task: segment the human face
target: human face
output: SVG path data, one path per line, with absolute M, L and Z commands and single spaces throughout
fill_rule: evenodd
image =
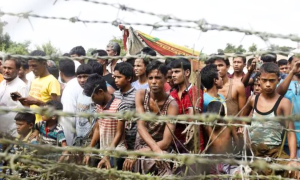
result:
M 216 60 L 214 63 L 217 67 L 219 73 L 222 78 L 225 78 L 223 77 L 227 76 L 228 68 L 223 60 Z
M 284 74 L 287 74 L 289 70 L 288 71 L 288 66 L 286 65 L 281 65 L 280 67 L 279 65 L 280 72 Z
M 37 60 L 30 60 L 28 62 L 29 66 L 32 70 L 32 72 L 33 72 L 35 76 L 40 76 L 44 71 L 46 67 L 46 62 Z
M 80 62 L 80 64 L 84 64 L 84 59 L 76 59 L 76 61 Z M 76 54 L 71 54 L 71 56 L 70 54 L 71 58 L 72 58 L 81 57 Z
M 3 69 L 3 78 L 8 81 L 11 81 L 15 79 L 18 75 L 19 69 L 16 69 L 16 65 L 14 61 L 12 60 L 7 60 L 4 62 Z
M 234 72 L 242 72 L 244 67 L 245 67 L 245 63 L 244 63 L 242 58 L 240 57 L 236 57 L 234 58 L 233 59 L 233 66 Z
M 256 95 L 260 93 L 261 91 L 260 84 L 259 80 L 256 80 L 254 83 L 254 95 Z
M 219 79 L 215 79 L 215 82 L 217 89 L 222 89 L 223 87 L 223 80 L 220 75 L 219 73 L 218 78 Z
M 153 70 L 149 73 L 147 79 L 148 77 L 148 81 L 149 87 L 151 92 L 155 94 L 160 93 L 162 93 L 164 90 L 164 85 L 166 82 L 166 78 L 159 70 L 155 69 L 156 70 Z
M 111 48 L 113 47 L 107 46 L 106 51 L 109 57 L 110 56 L 116 56 L 117 53 Z
M 279 77 L 274 73 L 270 73 L 262 72 L 260 76 L 260 80 L 259 83 L 260 81 L 261 92 L 263 92 L 267 94 L 271 94 L 275 92 L 276 87 L 279 81 Z
M 21 79 L 25 77 L 28 71 L 28 69 L 24 70 L 26 69 L 23 69 L 23 67 L 20 67 L 20 69 L 18 73 L 19 78 L 21 78 Z
M 136 59 L 134 63 L 134 70 L 135 74 L 137 77 L 142 76 L 144 75 L 146 71 L 146 67 L 143 61 L 143 59 Z
M 115 70 L 114 73 L 114 77 L 116 86 L 120 89 L 121 89 L 121 90 L 129 84 L 130 84 L 130 79 L 128 79 L 122 74 L 117 70 Z
M 82 88 L 84 88 L 84 84 L 85 84 L 89 76 L 89 74 L 81 74 L 76 76 L 78 77 L 77 78 L 78 82 Z
M 180 85 L 185 83 L 185 79 L 189 77 L 190 73 L 190 71 L 189 70 L 185 70 L 185 71 L 181 68 L 172 68 L 172 77 L 174 85 Z
M 101 64 L 102 65 L 106 65 L 106 60 L 104 59 L 97 59 L 97 62 Z
M 168 70 L 167 77 L 167 83 L 169 84 L 171 88 L 175 88 L 173 87 L 175 86 L 172 78 L 172 70 Z
M 102 105 L 102 106 L 106 104 L 106 102 L 104 102 L 105 97 L 105 93 L 101 88 L 99 91 L 99 89 L 95 91 L 91 96 L 93 102 L 97 104 Z
M 18 120 L 16 122 L 17 130 L 18 134 L 23 135 L 27 135 L 29 131 L 33 128 L 33 123 L 28 124 L 26 121 Z

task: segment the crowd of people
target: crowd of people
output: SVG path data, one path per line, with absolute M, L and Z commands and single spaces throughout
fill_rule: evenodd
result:
M 197 72 L 192 72 L 190 60 L 181 57 L 172 59 L 160 60 L 152 60 L 148 58 L 126 59 L 101 59 L 101 56 L 119 56 L 121 49 L 118 43 L 110 42 L 105 49 L 94 50 L 91 54 L 98 60 L 82 59 L 78 60 L 62 59 L 57 62 L 35 58 L 27 60 L 12 57 L 5 60 L 1 67 L 0 102 L 0 107 L 12 109 L 19 107 L 28 107 L 32 108 L 45 107 L 72 113 L 113 113 L 125 111 L 134 111 L 138 114 L 151 112 L 158 116 L 192 115 L 202 113 L 213 113 L 222 116 L 234 116 L 260 118 L 268 118 L 268 121 L 252 121 L 248 123 L 235 121 L 227 122 L 218 119 L 207 125 L 190 125 L 182 123 L 147 121 L 141 119 L 125 120 L 108 117 L 95 118 L 75 117 L 61 117 L 57 115 L 43 115 L 21 112 L 17 113 L 13 112 L 0 115 L 0 133 L 2 138 L 13 139 L 31 144 L 43 144 L 63 147 L 67 146 L 90 147 L 101 149 L 113 149 L 125 151 L 186 154 L 240 154 L 246 146 L 247 154 L 252 152 L 254 156 L 275 158 L 271 163 L 276 163 L 293 166 L 298 164 L 291 161 L 280 161 L 276 158 L 295 159 L 300 158 L 300 134 L 285 129 L 300 130 L 300 122 L 288 120 L 279 121 L 271 120 L 275 116 L 285 117 L 300 114 L 300 58 L 295 55 L 286 60 L 277 60 L 276 54 L 272 53 L 265 54 L 258 58 L 251 58 L 247 60 L 242 54 L 236 54 L 233 58 L 233 64 L 224 56 L 213 56 L 205 62 L 205 66 Z M 209 174 L 238 174 L 243 171 L 238 164 L 227 164 L 223 162 L 207 166 L 193 165 L 188 168 L 175 163 L 158 161 L 153 158 L 141 159 L 137 156 L 124 157 L 120 158 L 107 156 L 91 157 L 87 154 L 79 153 L 71 161 L 67 152 L 63 152 L 58 161 L 70 161 L 74 163 L 100 168 L 115 168 L 119 170 L 136 172 L 160 176 L 169 175 L 182 175 L 187 173 L 193 175 L 202 173 Z M 16 153 L 45 154 L 50 152 L 30 151 L 30 146 L 16 145 L 10 150 Z M 256 173 L 266 175 L 274 174 L 289 177 L 292 172 L 280 170 L 273 172 L 268 169 L 262 170 L 253 168 Z M 77 46 L 63 56 L 76 57 L 86 56 L 86 50 L 81 46 Z M 137 55 L 157 56 L 156 51 L 146 46 Z M 45 56 L 44 51 L 36 50 L 31 52 L 29 56 Z M 201 80 L 201 85 L 191 81 L 190 74 L 196 74 L 196 79 Z M 239 124 L 241 126 L 221 126 L 217 123 Z M 233 74 L 229 74 L 230 65 L 234 70 Z M 2 144 L 1 147 L 3 151 L 8 147 Z

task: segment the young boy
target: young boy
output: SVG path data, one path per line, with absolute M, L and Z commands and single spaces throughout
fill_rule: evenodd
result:
M 38 144 L 38 142 L 36 138 L 29 140 L 29 138 L 32 134 L 34 129 L 35 117 L 35 115 L 30 113 L 17 113 L 17 114 L 15 117 L 16 124 L 18 135 L 16 139 L 16 141 L 21 141 L 25 143 L 36 144 Z M 14 149 L 17 154 L 19 154 L 28 153 L 28 152 L 30 148 L 27 145 L 27 147 L 24 145 L 14 145 Z
M 281 129 L 286 128 L 294 130 L 294 122 L 287 120 L 281 122 L 270 120 L 262 122 L 253 121 L 249 130 L 249 135 L 251 146 L 255 156 L 264 157 L 292 159 L 296 158 L 296 139 L 295 132 L 289 131 L 290 132 L 285 132 Z M 260 81 L 261 93 L 251 98 L 249 104 L 248 102 L 245 108 L 244 115 L 248 115 L 252 108 L 254 109 L 253 118 L 260 117 L 270 118 L 278 116 L 283 116 L 288 117 L 291 113 L 291 104 L 289 100 L 279 95 L 276 91 L 276 87 L 279 81 L 280 72 L 278 66 L 274 63 L 264 63 L 260 69 Z M 280 148 L 283 142 L 284 133 L 287 133 L 288 145 L 289 143 L 290 157 Z M 275 175 L 280 175 L 284 177 L 288 177 L 289 175 L 288 171 L 275 171 Z M 294 163 L 292 162 L 282 161 L 278 161 L 274 163 L 285 165 L 289 165 Z M 264 170 L 260 172 L 265 175 L 269 175 L 273 172 L 269 170 Z
M 118 63 L 115 67 L 114 72 L 115 83 L 119 90 L 115 91 L 114 95 L 116 99 L 120 99 L 122 101 L 119 106 L 119 111 L 135 111 L 136 106 L 135 103 L 136 89 L 131 85 L 131 81 L 133 77 L 133 68 L 129 63 L 125 62 L 120 62 L 122 63 Z M 137 130 L 136 123 L 137 122 L 127 121 L 125 127 L 125 138 L 127 147 L 129 150 L 133 150 L 135 142 Z
M 223 85 L 223 81 L 218 72 L 217 68 L 218 67 L 213 64 L 208 64 L 210 65 L 207 65 L 202 69 L 200 73 L 201 77 L 201 81 L 202 85 L 206 88 L 206 93 L 204 93 L 204 97 L 203 112 L 206 112 L 208 104 L 212 101 L 218 101 L 225 102 L 225 99 L 223 95 L 217 93 L 219 89 L 222 89 Z
M 288 60 L 284 59 L 280 59 L 282 60 L 277 61 L 278 66 L 280 70 L 280 73 L 284 74 L 288 74 L 289 70 L 288 65 Z
M 234 147 L 232 141 L 236 146 L 238 151 L 240 149 L 242 144 L 239 144 L 239 138 L 236 133 L 232 131 L 236 129 L 234 127 L 226 126 L 222 126 L 214 125 L 213 127 L 211 126 L 205 126 L 206 131 L 210 139 L 208 142 L 207 153 L 210 154 L 230 154 L 234 153 Z M 211 166 L 210 173 L 215 174 L 230 174 L 232 175 L 239 170 L 237 165 L 232 165 L 224 163 L 217 163 L 219 164 L 214 164 Z M 207 112 L 210 113 L 218 114 L 221 116 L 226 116 L 226 109 L 223 102 L 218 101 L 213 101 L 208 104 L 207 108 Z M 219 120 L 216 122 L 220 123 L 224 123 L 225 122 Z
M 118 150 L 126 150 L 124 142 L 124 138 L 125 122 L 117 119 L 112 119 L 108 117 L 104 118 L 99 118 L 96 123 L 94 128 L 93 135 L 90 145 L 90 147 L 94 147 L 98 140 L 100 143 L 100 149 L 116 148 Z M 84 92 L 87 96 L 91 97 L 94 103 L 96 103 L 96 113 L 114 113 L 118 112 L 121 101 L 120 99 L 116 99 L 115 96 L 107 91 L 107 87 L 105 81 L 103 77 L 97 74 L 93 74 L 88 77 L 84 87 Z M 108 169 L 112 166 L 117 166 L 119 170 L 122 168 L 123 160 L 120 158 L 116 160 L 118 164 L 113 164 L 114 160 L 108 158 L 110 157 L 104 156 L 98 165 L 98 169 L 104 166 Z M 86 157 L 84 162 L 88 163 L 88 157 Z

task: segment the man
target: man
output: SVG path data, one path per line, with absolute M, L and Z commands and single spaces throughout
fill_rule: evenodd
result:
M 70 57 L 72 58 L 77 57 L 86 56 L 86 52 L 84 48 L 81 46 L 77 46 L 73 48 L 72 48 L 70 52 L 69 53 Z M 84 59 L 79 59 L 81 60 L 74 60 L 75 66 L 75 73 L 80 64 L 84 64 Z
M 122 101 L 120 104 L 119 110 L 124 111 L 135 111 L 136 107 L 135 100 L 136 92 L 137 92 L 135 88 L 131 86 L 131 81 L 133 77 L 133 68 L 130 64 L 125 62 L 122 62 L 117 64 L 114 70 L 114 74 L 115 82 L 119 90 L 115 91 L 114 94 L 116 98 L 116 99 L 120 99 Z M 137 131 L 136 122 L 133 122 L 129 121 L 125 123 L 125 137 L 128 150 L 133 150 Z
M 143 89 L 147 89 L 149 86 L 147 80 L 146 73 L 146 66 L 149 64 L 150 60 L 148 59 L 136 58 L 134 64 L 134 70 L 135 74 L 138 78 L 138 80 L 133 82 L 132 81 L 132 86 L 137 90 Z M 149 47 L 145 47 L 136 55 L 145 55 L 156 56 L 156 52 L 150 48 Z
M 241 83 L 243 82 L 237 82 L 239 81 L 233 82 L 233 80 L 229 78 L 228 79 L 227 73 L 230 66 L 229 60 L 221 57 L 214 57 L 210 59 L 210 62 L 216 65 L 220 75 L 223 80 L 223 88 L 219 89 L 219 93 L 223 95 L 226 99 L 227 113 L 228 116 L 233 116 L 237 115 L 239 111 L 243 108 L 246 103 L 246 94 L 244 84 Z
M 27 61 L 22 59 L 21 61 L 20 59 L 21 66 L 19 71 L 18 76 L 27 86 L 28 92 L 30 89 L 31 82 L 30 81 L 26 79 L 26 75 L 29 71 L 29 66 Z
M 236 81 L 240 82 L 244 76 L 245 75 L 243 71 L 243 70 L 246 65 L 246 57 L 238 54 L 235 54 L 238 56 L 233 58 L 233 66 L 234 72 L 230 76 L 234 82 Z
M 164 85 L 166 82 L 167 67 L 164 64 L 158 61 L 154 61 L 147 66 L 146 72 L 148 80 L 150 90 L 147 89 L 138 91 L 136 95 L 136 101 L 137 113 L 143 113 L 150 112 L 159 115 L 165 116 L 170 115 L 174 116 L 178 114 L 178 106 L 175 100 L 170 96 L 164 92 Z M 172 134 L 175 128 L 175 125 L 171 123 L 146 122 L 141 119 L 137 121 L 138 131 L 135 148 L 137 152 L 149 152 L 162 153 L 166 151 L 171 152 Z M 161 166 L 153 160 L 146 160 L 137 161 L 135 171 L 145 174 L 151 173 L 160 176 L 167 175 L 171 175 L 172 173 L 171 167 L 165 164 Z M 135 160 L 127 159 L 124 163 L 123 170 L 131 171 Z
M 286 59 L 282 59 L 278 61 L 277 62 L 278 66 L 280 70 L 280 73 L 284 74 L 288 74 L 289 70 L 288 65 L 288 61 Z
M 62 93 L 61 102 L 63 105 L 63 111 L 66 112 L 76 113 L 77 104 L 77 100 L 80 93 L 82 93 L 82 89 L 78 82 L 76 77 L 75 74 L 75 65 L 74 61 L 66 59 L 63 59 L 59 61 L 60 78 L 61 76 L 62 82 L 66 84 Z M 63 127 L 67 143 L 68 146 L 72 146 L 72 143 L 74 138 L 75 118 L 76 117 L 62 117 L 60 123 Z
M 260 69 L 260 77 L 261 93 L 251 98 L 249 103 L 246 104 L 245 111 L 247 116 L 251 110 L 251 109 L 255 109 L 252 116 L 254 119 L 259 117 L 262 118 L 266 118 L 270 119 L 263 122 L 259 121 L 252 121 L 249 130 L 249 137 L 251 141 L 251 147 L 253 151 L 255 156 L 262 157 L 280 158 L 289 159 L 287 158 L 294 159 L 297 157 L 296 150 L 296 139 L 295 132 L 291 131 L 285 132 L 282 130 L 285 128 L 292 130 L 294 130 L 294 124 L 292 121 L 288 120 L 283 121 L 283 122 L 272 120 L 272 117 L 281 116 L 288 117 L 291 113 L 291 104 L 289 100 L 280 95 L 276 91 L 276 87 L 279 82 L 280 72 L 278 66 L 274 63 L 264 63 Z M 282 150 L 281 146 L 284 140 L 284 133 L 287 133 L 288 145 L 289 143 L 290 157 Z M 275 175 L 280 175 L 284 177 L 289 177 L 288 171 L 275 171 Z M 276 163 L 283 165 L 289 165 L 294 163 L 290 162 L 277 160 Z M 271 175 L 273 171 L 267 170 L 261 170 L 262 175 Z
M 99 118 L 96 123 L 91 142 L 89 147 L 94 147 L 97 141 L 101 142 L 100 143 L 100 149 L 116 148 L 118 150 L 126 150 L 124 142 L 124 125 L 125 125 L 124 121 L 108 118 Z M 119 106 L 121 102 L 121 99 L 116 99 L 113 94 L 108 93 L 106 85 L 104 78 L 97 74 L 93 74 L 88 77 L 84 87 L 84 92 L 87 96 L 91 97 L 93 101 L 96 105 L 96 113 L 115 113 L 119 110 Z M 104 165 L 108 168 L 110 168 L 111 164 L 118 167 L 120 170 L 122 166 L 122 160 L 120 159 L 117 160 L 117 164 L 113 164 L 114 161 L 109 162 L 108 157 L 104 157 L 100 163 L 98 164 L 98 168 L 100 168 Z
M 291 70 L 288 74 L 286 78 L 279 85 L 276 90 L 281 95 L 282 95 L 289 100 L 292 104 L 293 109 L 292 114 L 295 115 L 299 115 L 300 113 L 300 87 L 299 83 L 300 79 L 300 58 L 296 56 L 291 56 L 288 61 L 289 64 L 291 68 Z M 297 157 L 300 158 L 300 133 L 298 132 L 296 133 L 297 139 Z M 300 124 L 299 120 L 294 122 L 295 128 L 296 130 L 300 130 Z M 288 149 L 286 146 L 285 148 L 288 153 Z
M 186 114 L 193 115 L 197 113 L 202 112 L 203 102 L 203 94 L 201 90 L 194 86 L 189 82 L 189 78 L 191 74 L 191 64 L 189 60 L 182 58 L 175 60 L 171 63 L 172 73 L 172 77 L 175 88 L 170 92 L 170 96 L 172 96 L 176 101 L 179 107 L 178 114 Z M 179 141 L 176 142 L 176 144 L 180 153 L 187 153 L 190 151 L 194 151 L 195 147 L 193 147 L 194 143 L 194 139 L 193 130 L 195 126 L 187 126 L 184 124 L 177 124 L 176 126 L 175 135 Z M 204 149 L 204 144 L 202 131 L 200 128 L 200 147 L 198 147 L 198 151 Z M 199 142 L 197 142 L 198 146 L 199 146 Z M 194 152 L 197 153 L 199 152 Z
M 109 42 L 109 43 L 106 48 L 106 53 L 107 51 L 108 56 L 119 56 L 121 51 L 120 45 L 118 43 L 114 42 Z M 108 62 L 109 60 L 108 64 L 107 69 L 109 72 L 109 73 L 113 73 L 114 71 L 114 67 L 115 69 L 116 64 L 122 62 L 122 60 L 120 59 L 109 59 Z
M 200 73 L 201 77 L 201 81 L 202 85 L 206 88 L 206 93 L 204 93 L 204 99 L 203 108 L 203 112 L 206 112 L 208 104 L 212 101 L 216 101 L 225 102 L 225 99 L 223 95 L 217 93 L 219 89 L 222 89 L 223 85 L 223 81 L 218 72 L 217 68 L 214 64 L 210 64 L 208 65 L 207 65 L 202 69 Z M 226 110 L 225 113 L 226 115 Z
M 18 99 L 22 104 L 26 106 L 30 106 L 30 108 L 36 108 L 40 106 L 43 106 L 47 101 L 52 100 L 59 100 L 61 92 L 60 91 L 60 85 L 58 81 L 54 76 L 50 74 L 47 68 L 47 62 L 46 60 L 38 59 L 31 59 L 27 62 L 32 69 L 32 71 L 37 78 L 32 81 L 31 86 L 29 93 L 29 96 L 25 98 L 23 97 Z M 41 116 L 38 114 L 36 114 L 36 122 L 38 122 L 42 120 Z M 31 55 L 34 56 L 35 54 L 39 54 L 38 50 L 32 52 Z
M 108 63 L 108 59 L 103 59 L 99 58 L 99 56 L 108 56 L 107 52 L 104 50 L 94 50 L 91 54 L 94 56 L 98 57 L 97 59 L 97 62 L 101 64 L 103 68 L 103 77 L 108 84 L 109 84 L 116 90 L 118 89 L 115 83 L 115 81 L 112 75 L 112 73 L 110 73 L 107 69 Z
M 0 87 L 0 107 L 3 108 L 7 108 L 12 109 L 18 107 L 22 107 L 22 105 L 17 101 L 13 101 L 16 100 L 13 94 L 12 93 L 17 94 L 22 96 L 26 96 L 28 95 L 28 91 L 25 83 L 18 77 L 18 73 L 20 69 L 21 63 L 16 59 L 9 59 L 4 62 L 3 67 L 2 65 L 3 71 L 2 69 L 4 80 L 1 82 Z M 1 115 L 0 116 L 0 136 L 16 137 L 17 134 L 16 127 L 14 120 L 16 113 L 10 112 L 9 113 Z

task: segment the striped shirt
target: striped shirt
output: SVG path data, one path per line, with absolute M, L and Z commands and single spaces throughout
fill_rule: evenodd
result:
M 98 119 L 100 138 L 100 149 L 105 149 L 109 148 L 116 134 L 117 128 L 117 124 L 118 120 L 117 119 L 101 118 L 99 119 Z M 121 102 L 121 100 L 115 98 L 113 94 L 112 97 L 105 107 L 103 107 L 98 104 L 96 106 L 96 112 L 99 113 L 116 113 L 118 110 L 119 105 Z M 116 148 L 118 150 L 126 150 L 124 143 L 124 136 Z
M 61 146 L 61 143 L 66 140 L 62 126 L 58 123 L 57 124 L 57 125 L 51 128 L 48 128 L 46 125 L 46 121 L 40 121 L 35 124 L 35 130 L 36 128 L 39 132 L 41 144 L 55 145 L 56 147 L 57 145 Z
M 135 102 L 136 90 L 133 86 L 130 90 L 124 93 L 123 93 L 119 90 L 114 92 L 115 98 L 121 100 L 121 102 L 119 106 L 119 111 L 135 111 L 136 107 Z M 137 128 L 136 122 L 132 121 L 126 121 L 125 126 L 125 139 L 127 147 L 129 150 L 133 150 L 134 148 L 136 138 Z

